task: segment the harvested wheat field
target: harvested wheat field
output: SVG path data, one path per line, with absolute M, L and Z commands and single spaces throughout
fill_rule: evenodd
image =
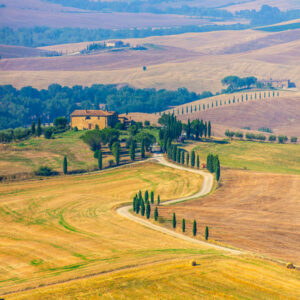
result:
M 159 209 L 159 214 L 166 218 L 171 219 L 172 213 L 176 211 L 180 229 L 182 217 L 187 220 L 187 232 L 192 233 L 192 223 L 195 218 L 198 224 L 199 239 L 203 237 L 205 225 L 210 228 L 210 239 L 246 250 L 253 251 L 268 257 L 285 261 L 292 261 L 300 265 L 299 251 L 300 247 L 300 175 L 284 175 L 231 170 L 222 170 L 222 179 L 220 188 L 208 197 Z
M 143 163 L 135 166 L 122 168 L 96 174 L 62 176 L 50 179 L 27 181 L 0 185 L 0 254 L 1 266 L 0 270 L 1 294 L 9 291 L 38 286 L 91 274 L 104 272 L 156 262 L 188 257 L 192 248 L 192 254 L 200 248 L 174 238 L 168 237 L 127 220 L 117 215 L 115 208 L 119 205 L 130 201 L 136 192 L 147 189 L 161 195 L 162 200 L 194 194 L 201 186 L 203 178 L 199 175 L 191 176 L 189 172 L 180 171 L 150 163 Z M 209 254 L 217 252 L 209 250 Z
M 300 273 L 296 271 L 291 271 L 269 262 L 251 258 L 235 258 L 224 255 L 220 256 L 214 255 L 197 255 L 197 251 L 186 250 L 189 255 L 198 261 L 194 268 L 188 260 L 177 260 L 138 267 L 131 270 L 126 270 L 55 286 L 47 287 L 14 295 L 6 299 L 65 299 L 69 300 L 78 299 L 171 299 L 262 299 L 296 299 L 300 297 Z M 178 250 L 177 255 L 182 254 Z

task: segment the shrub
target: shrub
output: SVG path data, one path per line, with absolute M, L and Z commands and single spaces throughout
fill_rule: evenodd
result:
M 235 132 L 235 137 L 239 138 L 243 138 L 244 136 L 242 132 Z
M 269 141 L 272 142 L 276 141 L 276 139 L 277 139 L 275 135 L 270 135 L 269 137 Z
M 236 134 L 232 131 L 226 130 L 225 133 L 226 136 L 230 138 L 231 138 Z
M 269 133 L 273 133 L 272 129 L 268 128 L 261 127 L 257 130 L 260 131 Z
M 67 119 L 64 117 L 58 117 L 54 119 L 54 126 L 58 128 L 59 129 L 65 129 L 67 126 Z
M 76 132 L 78 131 L 78 127 L 76 125 L 73 130 Z
M 54 171 L 49 167 L 45 166 L 41 166 L 35 173 L 37 176 L 50 176 L 55 175 L 58 173 Z
M 18 140 L 24 139 L 30 136 L 31 132 L 31 130 L 27 128 L 24 128 L 20 127 L 13 130 L 13 132 L 14 138 Z
M 297 137 L 291 137 L 290 141 L 293 143 L 297 143 Z
M 278 143 L 282 144 L 288 141 L 288 140 L 287 136 L 280 135 L 279 137 L 278 135 Z
M 51 127 L 47 127 L 44 131 L 44 136 L 46 139 L 50 139 L 52 136 L 53 132 L 53 128 Z

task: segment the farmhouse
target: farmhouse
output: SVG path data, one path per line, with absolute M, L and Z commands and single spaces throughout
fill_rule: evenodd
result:
M 75 110 L 71 115 L 71 126 L 72 128 L 76 127 L 80 130 L 87 129 L 95 129 L 98 125 L 99 129 L 103 129 L 109 127 L 114 127 L 115 125 L 118 121 L 118 115 L 116 112 L 112 112 L 100 110 Z

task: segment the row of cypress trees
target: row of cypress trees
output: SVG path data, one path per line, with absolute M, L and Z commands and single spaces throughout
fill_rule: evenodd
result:
M 167 153 L 167 157 L 171 160 L 178 163 L 189 166 L 189 164 L 193 167 L 195 167 L 196 166 L 199 170 L 200 166 L 200 160 L 199 155 L 196 155 L 195 150 L 191 151 L 191 154 L 176 146 L 176 145 L 171 144 L 168 146 Z
M 172 221 L 172 225 L 173 229 L 176 229 L 177 224 L 176 215 L 177 214 L 173 213 Z M 197 223 L 195 219 L 193 222 L 193 227 L 192 232 L 193 230 L 193 236 L 196 236 L 197 234 Z M 182 222 L 182 232 L 185 233 L 186 231 L 186 221 L 183 217 Z M 209 234 L 209 229 L 207 225 L 205 228 L 205 239 L 208 240 Z
M 207 168 L 211 173 L 215 173 L 216 179 L 218 182 L 220 178 L 220 163 L 218 155 L 209 154 L 207 157 Z

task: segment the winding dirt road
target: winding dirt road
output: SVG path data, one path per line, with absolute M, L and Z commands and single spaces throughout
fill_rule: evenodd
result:
M 217 250 L 226 251 L 232 254 L 236 254 L 237 255 L 242 254 L 242 251 L 236 250 L 202 241 L 195 239 L 160 226 L 151 223 L 146 220 L 136 216 L 130 213 L 131 205 L 127 205 L 129 206 L 124 206 L 117 209 L 117 213 L 122 216 L 131 220 L 147 227 L 165 234 L 196 244 L 216 249 Z M 210 192 L 213 186 L 213 175 L 207 172 L 195 169 L 186 168 L 179 165 L 173 164 L 165 160 L 162 155 L 156 155 L 150 160 L 169 167 L 186 171 L 193 173 L 199 174 L 203 176 L 203 184 L 201 190 L 194 195 L 176 199 L 167 201 L 161 204 L 166 205 L 198 198 L 207 194 Z

